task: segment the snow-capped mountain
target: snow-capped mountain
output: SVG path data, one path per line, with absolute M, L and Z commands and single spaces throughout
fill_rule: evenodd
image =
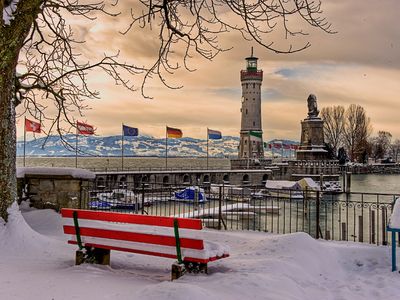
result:
M 26 142 L 26 147 L 25 151 L 27 156 L 75 156 L 76 135 L 67 135 L 63 138 L 69 145 L 64 146 L 59 136 L 52 136 L 39 138 L 32 140 Z M 122 136 L 84 136 L 80 135 L 78 139 L 79 156 L 121 156 L 121 151 Z M 165 156 L 165 139 L 159 139 L 148 136 L 140 136 L 138 137 L 124 137 L 124 155 L 127 156 L 161 157 Z M 197 157 L 206 155 L 207 151 L 207 141 L 203 139 L 198 139 L 187 137 L 179 139 L 168 139 L 168 156 L 173 157 Z M 226 136 L 219 140 L 209 140 L 209 157 L 236 157 L 238 152 L 239 137 Z M 17 156 L 23 156 L 23 141 L 18 141 L 17 146 Z M 274 152 L 274 155 L 281 155 L 288 156 L 287 150 L 279 150 Z M 288 140 L 279 140 L 282 143 L 293 144 L 299 143 Z M 265 149 L 266 157 L 271 154 L 270 149 Z M 266 143 L 274 143 L 278 140 L 273 140 Z
M 33 156 L 75 156 L 75 149 L 76 139 L 75 135 L 67 135 L 63 137 L 69 146 L 65 147 L 61 141 L 60 136 L 52 136 L 34 139 L 26 142 L 26 155 Z M 122 140 L 122 136 L 78 136 L 78 147 L 80 156 L 120 156 L 122 151 L 121 148 Z M 159 139 L 147 136 L 141 136 L 137 137 L 124 137 L 124 156 L 150 156 L 154 157 L 161 156 L 165 156 L 165 139 Z M 207 152 L 207 141 L 205 140 L 187 137 L 179 139 L 168 139 L 168 156 L 191 157 L 204 156 Z M 236 137 L 227 136 L 220 140 L 209 140 L 209 153 L 210 157 L 217 157 L 236 156 L 240 138 Z M 17 156 L 23 156 L 23 141 L 18 141 L 17 146 Z

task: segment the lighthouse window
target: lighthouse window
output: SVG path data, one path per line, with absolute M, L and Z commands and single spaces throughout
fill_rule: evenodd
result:
M 253 101 L 255 101 L 255 98 L 253 98 Z
M 246 89 L 248 89 L 248 83 L 246 83 Z
M 244 144 L 247 144 L 247 140 L 244 140 Z
M 253 126 L 255 126 L 255 122 L 253 120 Z
M 253 83 L 253 88 L 255 88 L 255 83 Z
M 246 114 L 248 114 L 248 109 L 246 109 Z

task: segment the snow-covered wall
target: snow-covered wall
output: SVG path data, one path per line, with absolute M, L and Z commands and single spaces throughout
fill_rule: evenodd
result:
M 76 179 L 83 179 L 90 180 L 95 178 L 95 173 L 84 169 L 77 168 L 55 167 L 17 167 L 17 178 L 24 178 L 27 174 L 32 176 L 37 175 L 43 175 L 51 177 L 52 176 L 69 176 Z

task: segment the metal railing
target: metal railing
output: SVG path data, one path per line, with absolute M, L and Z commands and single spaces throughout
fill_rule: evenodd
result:
M 138 187 L 132 183 L 123 182 L 113 186 L 106 185 L 96 189 L 94 182 L 82 187 L 80 203 L 81 208 L 113 211 L 161 216 L 170 216 L 202 219 L 204 226 L 224 230 L 251 230 L 282 234 L 297 232 L 305 232 L 316 238 L 321 238 L 329 240 L 362 242 L 379 245 L 391 244 L 391 237 L 387 234 L 386 229 L 393 205 L 398 196 L 393 194 L 359 193 L 325 194 L 318 191 L 266 190 L 259 186 L 236 186 L 207 184 L 195 187 L 188 185 L 172 185 L 164 183 L 144 183 Z

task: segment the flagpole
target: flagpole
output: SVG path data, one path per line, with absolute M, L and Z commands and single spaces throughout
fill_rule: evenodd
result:
M 123 122 L 122 124 L 122 137 L 121 152 L 121 160 L 122 158 L 121 164 L 121 168 L 123 172 L 124 169 L 124 137 L 123 126 Z
M 75 168 L 77 168 L 78 164 L 78 127 L 76 129 L 76 149 L 75 164 Z M 77 124 L 75 125 L 78 126 Z
M 272 163 L 274 160 L 274 143 L 272 143 L 271 149 L 272 159 Z
M 24 141 L 23 156 L 23 165 L 25 168 L 25 162 L 26 146 L 26 117 L 24 117 Z
M 208 127 L 207 130 L 207 171 L 209 168 L 209 140 Z
M 165 166 L 167 170 L 168 164 L 168 148 L 167 150 L 168 142 L 168 138 L 167 125 L 166 127 L 166 135 L 165 154 L 166 155 L 165 158 Z

